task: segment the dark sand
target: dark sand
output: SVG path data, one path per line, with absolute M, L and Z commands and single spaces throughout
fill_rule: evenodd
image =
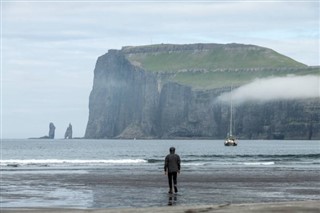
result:
M 242 204 L 220 205 L 213 205 L 191 206 L 160 207 L 146 208 L 106 209 L 64 209 L 60 208 L 50 209 L 46 208 L 10 209 L 2 209 L 1 212 L 4 213 L 31 213 L 29 212 L 38 213 L 56 213 L 60 212 L 71 213 L 83 213 L 87 212 L 94 213 L 156 213 L 218 213 L 226 213 L 230 212 L 239 213 L 271 213 L 269 212 L 278 213 L 320 213 L 320 201 L 298 201 L 296 202 L 268 203 Z
M 316 169 L 273 168 L 267 167 L 265 168 L 247 168 L 221 169 L 211 172 L 183 171 L 178 177 L 179 193 L 175 196 L 168 196 L 167 179 L 161 170 L 141 173 L 137 171 L 130 173 L 120 170 L 116 173 L 111 174 L 105 170 L 90 171 L 86 173 L 65 173 L 54 172 L 38 173 L 34 172 L 26 173 L 3 173 L 1 183 L 2 208 L 6 206 L 9 202 L 20 201 L 18 208 L 12 212 L 138 212 L 188 212 L 227 212 L 294 212 L 319 212 L 320 188 L 320 172 Z M 3 208 L 1 212 L 8 212 L 10 208 Z M 82 209 L 86 210 L 69 210 L 65 208 Z M 248 203 L 263 203 L 261 204 L 246 204 Z

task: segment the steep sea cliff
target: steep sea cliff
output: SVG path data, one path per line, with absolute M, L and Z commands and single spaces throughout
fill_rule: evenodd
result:
M 318 73 L 319 68 L 311 68 L 266 48 L 251 45 L 229 44 L 225 45 L 211 44 L 194 44 L 192 45 L 156 45 L 137 47 L 125 47 L 120 50 L 110 50 L 104 55 L 98 58 L 94 72 L 94 80 L 89 103 L 89 118 L 84 138 L 211 138 L 216 139 L 225 137 L 228 131 L 230 111 L 228 103 L 217 101 L 217 97 L 223 93 L 230 91 L 230 84 L 236 88 L 246 84 L 257 78 L 279 75 L 297 74 L 301 75 Z M 234 109 L 234 133 L 239 137 L 245 139 L 320 139 L 319 110 L 320 103 L 319 98 L 305 98 L 303 99 L 275 100 L 266 102 L 249 101 L 236 105 Z

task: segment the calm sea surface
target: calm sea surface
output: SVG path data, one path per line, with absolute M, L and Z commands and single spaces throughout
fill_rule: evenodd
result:
M 110 175 L 117 175 L 121 178 L 143 174 L 150 174 L 155 176 L 163 172 L 163 162 L 171 146 L 175 147 L 182 160 L 182 166 L 181 179 L 184 175 L 207 175 L 214 172 L 222 175 L 227 171 L 231 170 L 239 172 L 254 171 L 262 175 L 264 171 L 318 171 L 320 167 L 320 141 L 266 141 L 240 140 L 238 147 L 225 147 L 222 140 L 87 140 L 83 139 L 65 140 L 50 140 L 32 139 L 24 140 L 2 139 L 1 144 L 1 207 L 71 207 L 94 208 L 142 206 L 158 206 L 163 204 L 154 197 L 146 203 L 146 197 L 132 201 L 122 202 L 123 197 L 135 198 L 132 191 L 128 192 L 124 191 L 117 201 L 99 203 L 99 199 L 92 201 L 92 186 L 96 180 L 83 180 L 80 187 L 72 188 L 70 184 L 52 181 L 57 177 L 77 176 L 79 183 L 81 178 L 87 178 L 86 174 L 93 174 L 89 177 L 104 177 L 110 181 L 108 190 L 120 190 L 116 186 Z M 180 204 L 187 204 L 193 197 L 183 198 L 184 193 L 187 197 L 187 184 L 185 184 L 185 190 L 181 192 Z M 127 185 L 139 185 L 145 190 L 143 183 L 129 179 Z M 165 195 L 167 188 L 158 187 L 157 192 Z M 205 195 L 199 193 L 198 197 L 205 196 L 208 200 L 206 204 L 211 203 L 209 193 Z M 217 198 L 215 193 L 216 202 L 221 202 L 221 197 Z M 162 186 L 166 186 L 166 181 L 164 177 Z M 316 199 L 313 195 L 305 199 Z M 38 186 L 43 184 L 45 178 L 46 185 L 42 187 Z M 105 186 L 109 183 L 101 183 L 101 186 Z M 237 202 L 251 201 L 248 196 L 247 200 Z M 100 193 L 107 199 L 112 199 Z M 217 181 L 221 179 L 215 177 Z M 255 201 L 265 201 L 259 199 Z

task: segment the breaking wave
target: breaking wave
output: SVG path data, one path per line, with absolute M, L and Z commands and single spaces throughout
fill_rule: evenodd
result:
M 0 165 L 3 166 L 17 167 L 20 166 L 48 166 L 57 165 L 64 166 L 62 165 L 69 166 L 74 166 L 81 165 L 79 166 L 92 165 L 119 165 L 138 164 L 147 163 L 147 161 L 143 159 L 122 159 L 102 160 L 104 159 L 98 160 L 80 160 L 58 159 L 29 159 L 21 160 L 17 159 L 13 159 L 11 160 L 0 160 Z
M 269 155 L 260 154 L 256 155 L 187 155 L 181 156 L 183 166 L 192 166 L 223 165 L 233 165 L 256 166 L 267 166 L 283 164 L 310 163 L 308 164 L 320 164 L 320 154 L 301 154 L 295 155 L 291 154 L 281 155 Z M 3 167 L 57 167 L 98 166 L 127 165 L 133 165 L 137 166 L 144 165 L 162 165 L 164 162 L 164 158 L 157 157 L 146 159 L 140 158 L 132 159 L 134 158 L 120 159 L 51 159 L 20 159 L 0 160 L 0 166 Z
M 214 159 L 257 159 L 262 160 L 264 159 L 268 161 L 273 160 L 288 161 L 295 160 L 293 161 L 298 161 L 304 159 L 308 159 L 313 160 L 320 159 L 320 154 L 301 154 L 293 155 L 295 154 L 275 155 L 269 155 L 259 154 L 257 155 L 191 155 L 185 156 L 189 159 L 195 160 Z

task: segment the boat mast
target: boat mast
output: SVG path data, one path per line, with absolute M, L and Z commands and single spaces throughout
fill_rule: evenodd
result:
M 231 85 L 230 92 L 230 128 L 229 126 L 230 129 L 229 136 L 232 137 L 232 127 L 233 113 L 233 109 L 232 94 L 232 87 Z

